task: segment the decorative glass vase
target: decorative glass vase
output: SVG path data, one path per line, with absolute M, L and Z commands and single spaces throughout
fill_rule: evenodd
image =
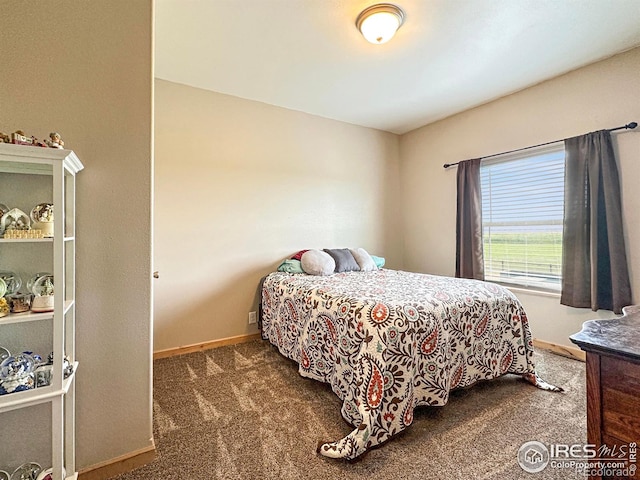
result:
M 9 296 L 17 293 L 22 285 L 22 280 L 20 276 L 16 273 L 11 271 L 0 271 L 0 279 L 4 280 L 5 286 L 5 291 L 4 295 Z

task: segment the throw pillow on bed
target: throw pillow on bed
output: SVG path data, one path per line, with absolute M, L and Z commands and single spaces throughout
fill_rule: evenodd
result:
M 301 266 L 305 273 L 312 275 L 329 275 L 335 272 L 335 262 L 332 256 L 325 252 L 318 250 L 310 250 L 301 255 Z
M 363 248 L 359 248 L 355 249 L 350 249 L 350 251 L 359 266 L 361 271 L 373 271 L 378 269 L 373 259 L 369 253 Z
M 349 249 L 345 248 L 343 249 L 324 249 L 324 251 L 330 255 L 334 259 L 335 263 L 335 272 L 337 273 L 351 271 L 359 271 L 360 267 L 352 254 Z
M 277 270 L 281 272 L 294 273 L 305 273 L 301 266 L 300 260 L 286 259 L 280 265 Z
M 380 257 L 373 255 L 371 255 L 371 256 L 374 261 L 376 265 L 379 269 L 385 266 L 385 259 L 384 257 Z
M 298 251 L 294 256 L 290 257 L 293 261 L 294 260 L 300 261 L 303 254 L 308 251 L 308 249 Z

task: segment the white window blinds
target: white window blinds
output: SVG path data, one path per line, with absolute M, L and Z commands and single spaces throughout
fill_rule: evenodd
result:
M 551 145 L 503 155 L 482 162 L 481 173 L 484 262 L 485 280 L 555 291 L 560 291 L 562 252 L 562 235 L 564 192 L 564 145 L 562 141 Z

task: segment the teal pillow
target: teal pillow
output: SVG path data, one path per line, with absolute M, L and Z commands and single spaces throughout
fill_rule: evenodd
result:
M 281 272 L 294 273 L 305 273 L 301 266 L 301 260 L 287 259 L 280 264 L 280 266 L 276 269 Z
M 385 264 L 385 258 L 372 255 L 371 256 L 375 263 L 378 268 L 382 268 Z

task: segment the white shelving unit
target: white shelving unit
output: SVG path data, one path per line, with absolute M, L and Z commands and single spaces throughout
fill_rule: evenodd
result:
M 49 342 L 54 353 L 53 374 L 50 385 L 21 392 L 0 395 L 0 425 L 3 413 L 42 404 L 49 404 L 51 408 L 51 465 L 42 465 L 43 468 L 53 467 L 53 480 L 63 480 L 63 472 L 66 472 L 66 480 L 77 479 L 75 464 L 75 375 L 79 367 L 75 353 L 75 176 L 84 167 L 74 152 L 67 150 L 4 144 L 0 144 L 0 201 L 11 208 L 17 207 L 29 214 L 30 209 L 40 202 L 51 202 L 54 206 L 54 238 L 34 239 L 0 239 L 0 270 L 18 271 L 25 265 L 22 274 L 24 283 L 27 268 L 32 276 L 36 272 L 53 270 L 54 280 L 54 312 L 13 314 L 0 318 L 0 346 L 3 339 L 3 330 L 21 323 L 22 331 L 28 331 L 30 327 L 43 322 L 51 324 L 47 331 L 52 332 Z M 74 367 L 73 374 L 63 379 L 63 355 L 70 357 Z M 13 339 L 24 351 L 30 347 L 30 338 Z M 19 197 L 24 206 L 13 204 L 12 194 Z M 24 462 L 33 461 L 25 457 Z M 46 355 L 50 352 L 37 352 Z M 4 267 L 8 263 L 11 268 Z

